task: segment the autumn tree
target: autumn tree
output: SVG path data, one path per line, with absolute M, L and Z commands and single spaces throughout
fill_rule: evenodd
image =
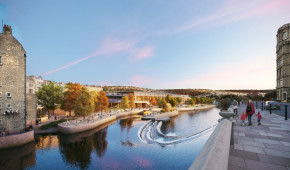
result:
M 190 99 L 188 97 L 185 102 L 185 104 L 190 104 L 189 101 L 190 103 Z
M 64 97 L 61 106 L 61 108 L 69 112 L 69 116 L 71 116 L 71 113 L 74 109 L 77 99 L 77 97 L 83 86 L 78 83 L 67 83 L 65 87 Z
M 168 93 L 168 95 L 166 95 L 165 99 L 167 103 L 169 103 L 171 99 L 171 97 Z
M 57 109 L 57 105 L 62 103 L 61 102 L 63 97 L 63 88 L 59 85 L 58 85 L 54 82 L 51 81 L 50 83 L 46 85 L 42 85 L 42 86 L 36 93 L 36 95 L 38 99 L 38 104 L 42 105 L 44 109 L 48 111 L 48 116 L 50 119 L 51 114 L 50 112 L 51 110 L 54 114 L 54 110 Z
M 201 103 L 200 102 L 200 97 L 195 97 L 196 103 L 197 104 Z
M 121 106 L 121 108 L 126 109 L 130 108 L 129 107 L 129 101 L 127 96 L 123 96 L 120 104 Z
M 83 117 L 91 115 L 94 111 L 94 100 L 88 89 L 86 87 L 82 87 L 78 94 L 75 105 L 74 109 L 75 115 L 79 116 L 83 116 Z
M 109 104 L 108 99 L 106 95 L 106 92 L 102 91 L 100 91 L 98 96 L 97 98 L 96 107 L 97 111 L 101 111 L 101 113 L 104 111 L 108 110 L 108 108 Z
M 131 109 L 135 108 L 135 98 L 133 94 L 131 92 L 129 95 L 129 106 Z
M 193 106 L 195 106 L 196 101 L 195 100 L 194 98 L 193 98 L 189 100 L 189 104 Z
M 171 108 L 171 104 L 167 103 L 165 105 L 164 103 L 163 110 L 164 112 L 168 112 L 171 111 L 172 107 Z
M 97 107 L 97 103 L 99 94 L 95 91 L 91 91 L 90 94 L 93 100 L 94 104 L 94 111 L 97 112 L 98 111 Z
M 150 100 L 150 104 L 154 106 L 158 105 L 157 104 L 155 97 L 151 97 Z

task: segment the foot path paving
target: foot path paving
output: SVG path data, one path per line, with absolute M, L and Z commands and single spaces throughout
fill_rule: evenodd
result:
M 245 126 L 241 126 L 241 122 L 240 118 L 241 112 L 245 112 L 246 108 L 246 105 L 240 105 L 238 111 L 238 116 L 234 117 L 235 122 L 233 127 L 234 143 L 235 144 L 230 146 L 230 152 L 228 169 L 231 170 L 249 169 L 254 170 L 290 170 L 290 119 L 286 120 L 284 117 L 274 114 L 269 114 L 269 111 L 261 111 L 261 109 L 256 109 L 256 113 L 260 112 L 262 117 L 261 121 L 262 125 L 257 125 L 257 116 L 253 115 L 252 118 L 252 125 L 248 127 L 248 120 L 245 121 Z

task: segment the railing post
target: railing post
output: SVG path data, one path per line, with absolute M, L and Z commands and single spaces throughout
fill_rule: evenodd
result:
M 272 104 L 270 104 L 270 114 L 272 114 L 271 110 L 272 111 L 271 109 L 273 108 L 271 108 Z
M 258 107 L 258 101 L 256 101 L 256 110 Z
M 263 100 L 261 104 L 262 112 L 263 110 Z
M 287 105 L 285 105 L 285 120 L 287 120 Z

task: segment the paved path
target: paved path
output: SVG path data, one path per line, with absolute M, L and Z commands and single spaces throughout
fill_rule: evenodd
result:
M 272 170 L 290 170 L 290 120 L 284 120 L 284 117 L 274 114 L 269 114 L 269 112 L 264 110 L 261 114 L 262 116 L 261 125 L 257 125 L 257 116 L 253 115 L 252 120 L 253 125 L 248 127 L 246 119 L 246 126 L 244 127 L 240 125 L 240 116 L 242 111 L 245 112 L 245 105 L 241 105 L 238 110 L 238 117 L 234 117 L 236 121 L 233 128 L 234 132 L 234 145 L 231 145 L 228 169 L 231 170 L 247 169 Z M 256 113 L 261 110 L 257 108 Z

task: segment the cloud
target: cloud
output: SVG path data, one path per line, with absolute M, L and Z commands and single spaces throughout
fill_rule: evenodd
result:
M 179 26 L 172 29 L 163 30 L 157 33 L 157 35 L 165 35 L 174 34 L 187 31 L 198 29 L 206 27 L 214 27 L 218 25 L 222 25 L 234 22 L 253 16 L 261 15 L 262 14 L 274 12 L 280 10 L 282 6 L 285 8 L 290 5 L 289 0 L 254 0 L 256 1 L 250 0 L 227 0 L 224 4 L 220 5 L 218 9 L 213 13 L 200 18 L 194 18 L 183 24 Z
M 133 40 L 122 40 L 110 38 L 107 38 L 98 49 L 96 49 L 94 53 L 91 55 L 82 58 L 67 64 L 63 66 L 49 71 L 45 73 L 41 74 L 41 76 L 45 76 L 56 72 L 70 67 L 88 59 L 102 55 L 107 54 L 114 54 L 123 51 L 125 51 L 129 53 L 133 56 L 133 58 L 138 60 L 148 58 L 152 56 L 153 56 L 154 47 L 150 46 L 143 47 L 139 47 L 138 48 L 137 43 L 141 41 L 137 39 Z
M 241 89 L 264 89 L 265 87 L 270 89 L 275 88 L 275 82 L 272 80 L 275 80 L 275 64 L 269 62 L 262 65 L 254 64 L 250 64 L 250 66 L 248 62 L 241 63 L 227 63 L 223 65 L 219 65 L 214 68 L 207 73 L 200 74 L 192 78 L 186 79 L 179 81 L 172 82 L 168 82 L 161 86 L 166 86 L 169 88 L 175 87 L 182 88 L 200 88 L 221 89 L 231 89 L 234 87 L 238 87 Z M 253 63 L 260 63 L 258 62 L 250 62 Z

